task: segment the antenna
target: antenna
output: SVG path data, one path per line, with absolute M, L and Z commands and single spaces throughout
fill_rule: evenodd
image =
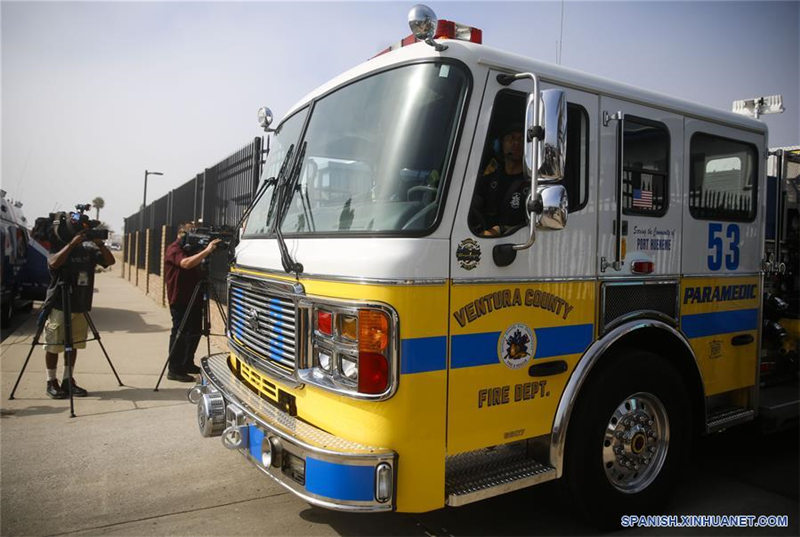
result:
M 562 55 L 563 36 L 564 16 L 564 0 L 561 0 L 561 18 L 560 31 L 560 35 L 558 43 L 557 62 L 558 65 L 561 65 Z

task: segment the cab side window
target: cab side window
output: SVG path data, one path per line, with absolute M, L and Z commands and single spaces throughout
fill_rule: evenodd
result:
M 691 215 L 698 219 L 710 219 L 728 221 L 753 221 L 756 213 L 756 183 L 757 163 L 755 147 L 749 144 L 702 133 L 697 133 L 692 136 L 690 144 L 691 157 L 689 206 Z
M 528 223 L 525 204 L 530 188 L 530 179 L 524 176 L 522 165 L 524 149 L 524 117 L 526 94 L 504 89 L 498 93 L 495 100 L 487 138 L 482 157 L 481 174 L 477 180 L 469 213 L 469 227 L 475 235 L 489 237 L 510 235 Z M 570 213 L 585 207 L 588 197 L 588 173 L 589 133 L 588 114 L 583 107 L 568 102 L 567 117 L 567 147 L 565 169 L 565 176 L 561 183 L 567 188 Z
M 623 214 L 650 216 L 663 216 L 668 209 L 669 159 L 669 134 L 665 125 L 647 120 L 626 116 L 624 126 L 623 157 Z
M 567 190 L 569 203 L 569 212 L 575 212 L 585 207 L 588 200 L 589 176 L 589 117 L 586 109 L 579 105 L 572 103 L 567 103 L 567 149 L 565 157 L 565 176 L 562 183 Z

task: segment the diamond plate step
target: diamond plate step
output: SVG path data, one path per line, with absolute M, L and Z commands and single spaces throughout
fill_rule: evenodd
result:
M 459 506 L 545 482 L 556 478 L 556 469 L 528 457 L 525 444 L 515 444 L 470 452 L 453 456 L 447 458 L 445 480 L 447 505 Z
M 755 411 L 751 409 L 739 408 L 727 408 L 716 411 L 707 418 L 707 424 L 706 428 L 708 433 L 717 432 L 733 426 L 753 420 L 755 417 Z

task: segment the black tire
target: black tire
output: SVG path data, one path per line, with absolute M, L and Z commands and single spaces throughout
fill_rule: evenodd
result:
M 684 383 L 674 367 L 655 354 L 643 351 L 627 350 L 619 353 L 592 375 L 582 390 L 569 422 L 562 483 L 580 511 L 590 523 L 606 528 L 620 528 L 621 515 L 665 514 L 668 498 L 677 480 L 683 473 L 690 446 L 692 426 L 689 399 Z

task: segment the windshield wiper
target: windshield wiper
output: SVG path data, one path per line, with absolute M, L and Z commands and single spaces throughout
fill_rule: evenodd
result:
M 291 144 L 289 147 L 276 177 L 272 178 L 277 186 L 275 193 L 270 201 L 270 204 L 267 212 L 266 223 L 270 222 L 272 216 L 276 206 L 280 207 L 279 199 L 282 194 L 281 188 L 285 181 L 285 174 L 294 149 L 294 144 Z
M 295 261 L 290 254 L 281 230 L 281 225 L 287 211 L 290 206 L 293 192 L 292 186 L 302 167 L 302 160 L 304 157 L 306 144 L 304 143 L 302 148 L 290 172 L 285 174 L 288 160 L 285 160 L 278 177 L 276 196 L 273 200 L 274 202 L 277 197 L 276 206 L 277 211 L 275 215 L 274 228 L 281 255 L 281 260 L 284 270 L 288 273 L 294 272 L 298 278 L 303 271 L 303 265 Z M 272 205 L 269 210 L 272 211 Z

